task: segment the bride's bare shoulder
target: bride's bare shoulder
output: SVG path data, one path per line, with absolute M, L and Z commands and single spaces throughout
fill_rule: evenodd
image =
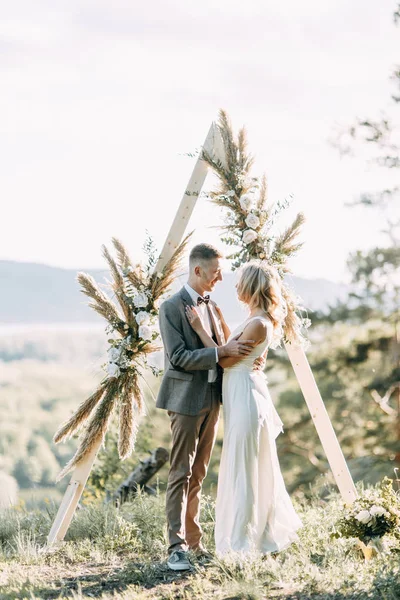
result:
M 263 318 L 256 317 L 251 320 L 245 327 L 243 331 L 242 337 L 246 339 L 251 339 L 257 344 L 259 344 L 265 340 L 267 336 L 268 332 L 268 321 Z

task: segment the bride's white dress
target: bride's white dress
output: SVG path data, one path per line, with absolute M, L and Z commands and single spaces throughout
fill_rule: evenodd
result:
M 255 347 L 248 356 L 233 366 L 224 370 L 223 389 L 224 439 L 219 473 L 216 512 L 215 540 L 217 554 L 224 554 L 230 551 L 241 552 L 257 551 L 263 553 L 280 551 L 298 539 L 296 532 L 303 524 L 294 509 L 283 480 L 277 455 L 275 439 L 283 430 L 283 424 L 271 400 L 265 376 L 261 371 L 253 371 L 254 360 L 262 354 L 271 342 L 273 329 L 271 320 L 262 318 L 267 324 L 267 337 L 263 343 Z M 230 339 L 242 332 L 252 319 L 248 319 L 231 334 Z

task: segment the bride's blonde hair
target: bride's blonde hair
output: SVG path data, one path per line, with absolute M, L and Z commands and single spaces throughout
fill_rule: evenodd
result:
M 273 346 L 278 346 L 283 335 L 283 325 L 287 312 L 286 303 L 282 295 L 281 279 L 276 269 L 272 267 L 265 262 L 256 262 L 254 261 L 247 264 L 241 268 L 237 289 L 239 299 L 247 304 L 251 310 L 257 308 L 259 308 L 266 313 L 273 325 L 274 330 L 273 339 Z

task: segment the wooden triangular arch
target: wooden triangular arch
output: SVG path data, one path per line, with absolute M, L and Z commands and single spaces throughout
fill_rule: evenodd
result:
M 289 344 L 284 344 L 327 458 L 335 480 L 344 501 L 349 504 L 353 502 L 358 495 L 341 449 L 313 375 L 303 348 Z M 200 153 L 162 250 L 155 271 L 160 271 L 171 257 L 183 239 L 185 231 L 205 181 L 208 170 L 207 163 L 202 159 Z M 101 442 L 99 442 L 88 455 L 74 470 L 48 537 L 48 546 L 63 540 L 70 524 L 97 455 Z M 226 158 L 221 153 L 223 146 L 218 127 L 215 123 L 212 123 L 202 148 L 222 161 Z

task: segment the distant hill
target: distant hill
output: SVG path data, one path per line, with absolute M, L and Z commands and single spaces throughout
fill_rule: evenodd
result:
M 0 261 L 0 323 L 41 323 L 64 322 L 98 322 L 102 319 L 87 307 L 88 298 L 81 293 L 76 278 L 77 271 L 48 266 L 41 264 L 10 261 Z M 99 282 L 104 282 L 107 271 L 99 270 L 88 271 Z
M 77 270 L 53 267 L 41 264 L 1 260 L 0 265 L 0 323 L 64 323 L 101 322 L 101 318 L 87 307 L 88 298 L 81 293 L 76 278 Z M 334 303 L 336 299 L 345 297 L 347 289 L 345 285 L 337 284 L 324 279 L 304 279 L 290 276 L 290 283 L 298 295 L 302 297 L 305 306 L 311 310 L 324 308 L 329 304 Z M 228 321 L 233 322 L 240 320 L 241 312 L 237 302 L 234 286 L 236 274 L 229 272 L 224 274 L 224 280 L 216 287 L 213 297 L 224 310 Z M 107 270 L 84 270 L 93 276 L 98 283 L 105 284 L 109 275 Z M 181 277 L 176 283 L 176 289 L 184 282 L 185 278 Z

